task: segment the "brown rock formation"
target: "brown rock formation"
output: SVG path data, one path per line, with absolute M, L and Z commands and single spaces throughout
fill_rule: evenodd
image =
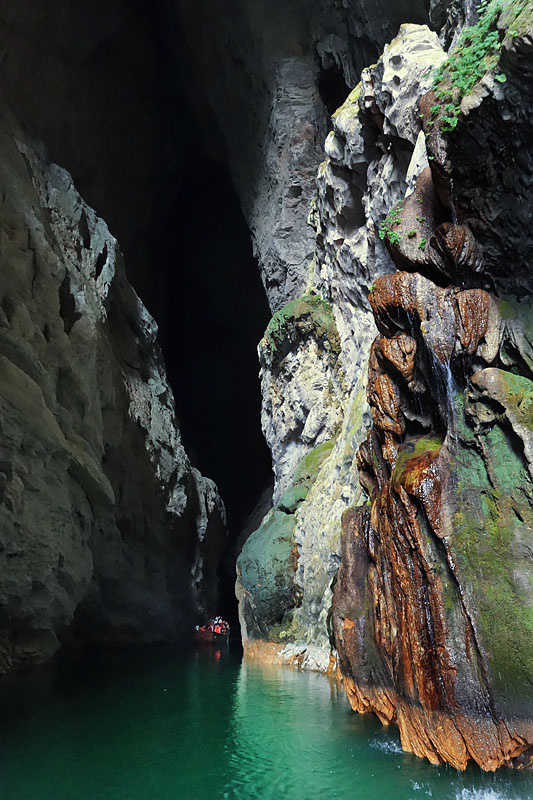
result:
M 435 763 L 447 762 L 462 770 L 471 759 L 488 771 L 503 765 L 530 767 L 533 763 L 533 711 L 530 696 L 533 655 L 533 601 L 530 540 L 533 523 L 531 468 L 533 461 L 533 379 L 528 313 L 480 288 L 464 289 L 450 284 L 472 285 L 483 268 L 483 254 L 470 226 L 426 213 L 420 225 L 433 224 L 427 249 L 416 248 L 406 229 L 417 221 L 415 207 L 438 208 L 429 173 L 390 217 L 388 247 L 401 271 L 375 281 L 369 299 L 379 333 L 371 349 L 367 397 L 374 425 L 356 458 L 361 484 L 369 495 L 369 504 L 344 514 L 341 563 L 333 602 L 333 622 L 341 672 L 351 705 L 358 712 L 374 711 L 383 723 L 397 723 L 404 748 Z M 416 196 L 421 186 L 429 197 Z
M 484 596 L 493 590 L 481 580 L 473 585 L 468 560 L 453 524 L 463 504 L 471 504 L 470 488 L 461 484 L 470 466 L 463 459 L 471 437 L 460 415 L 458 397 L 442 397 L 442 391 L 452 392 L 453 378 L 439 387 L 437 370 L 449 371 L 452 361 L 482 357 L 492 299 L 483 290 L 443 290 L 418 275 L 399 273 L 379 279 L 370 298 L 378 327 L 387 333 L 375 339 L 370 359 L 368 393 L 374 427 L 358 454 L 361 482 L 371 497 L 371 505 L 347 512 L 344 518 L 342 562 L 334 598 L 334 628 L 346 690 L 354 711 L 374 711 L 383 723 L 397 722 L 404 748 L 435 763 L 445 761 L 462 770 L 471 758 L 490 771 L 503 764 L 530 764 L 533 724 L 523 713 L 527 685 L 517 686 L 513 699 L 496 684 L 491 666 L 495 654 L 488 651 L 500 634 L 484 630 Z M 517 404 L 506 372 L 485 368 L 471 377 L 472 399 L 490 398 L 521 438 L 529 463 L 528 396 Z M 493 482 L 509 453 L 489 453 L 486 440 L 477 443 L 485 449 L 485 467 Z M 521 533 L 513 529 L 499 558 L 514 560 Z M 480 416 L 479 408 L 473 404 L 468 413 L 485 426 L 499 414 Z M 507 574 L 504 585 L 518 598 L 517 578 Z M 417 419 L 408 413 L 415 397 L 421 409 Z M 531 511 L 528 501 L 519 513 L 525 518 Z M 408 319 L 410 335 L 398 330 Z M 517 657 L 527 659 L 530 652 L 520 652 Z

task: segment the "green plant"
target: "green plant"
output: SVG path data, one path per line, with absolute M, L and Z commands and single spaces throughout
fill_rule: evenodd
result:
M 477 83 L 488 71 L 496 66 L 504 34 L 497 29 L 497 22 L 504 9 L 503 0 L 482 0 L 477 9 L 480 17 L 475 25 L 463 29 L 456 47 L 446 61 L 434 72 L 433 89 L 439 103 L 431 106 L 432 116 L 439 114 L 437 121 L 442 132 L 452 131 L 457 125 L 460 115 L 460 106 L 462 98 L 469 94 Z M 515 1 L 509 4 L 513 22 L 527 6 L 526 0 Z M 501 83 L 505 82 L 506 76 L 502 74 L 494 77 Z
M 389 210 L 386 218 L 381 222 L 379 232 L 379 238 L 382 240 L 387 239 L 392 244 L 397 244 L 400 240 L 400 235 L 392 228 L 401 224 L 401 203 L 399 202 Z
M 414 229 L 410 229 L 407 234 L 408 238 L 412 238 L 416 237 L 417 233 L 418 232 Z
M 418 245 L 418 249 L 425 251 L 427 243 L 427 240 L 424 238 L 422 238 L 419 243 Z

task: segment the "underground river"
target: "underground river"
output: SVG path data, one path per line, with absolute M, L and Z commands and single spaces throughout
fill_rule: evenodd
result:
M 383 728 L 375 718 L 355 715 L 350 710 L 342 689 L 322 675 L 244 663 L 239 654 L 211 649 L 183 654 L 166 647 L 96 654 L 4 679 L 0 685 L 3 714 L 0 724 L 0 797 L 4 800 L 274 800 L 341 800 L 443 798 L 463 800 L 526 800 L 533 796 L 531 776 L 503 771 L 493 776 L 472 768 L 462 775 L 447 767 L 437 768 L 400 750 L 397 730 Z

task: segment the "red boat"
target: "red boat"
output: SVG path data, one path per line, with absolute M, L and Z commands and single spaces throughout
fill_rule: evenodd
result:
M 209 643 L 213 642 L 218 644 L 229 640 L 230 628 L 229 623 L 219 617 L 214 617 L 207 625 L 201 626 L 196 625 L 195 632 L 195 638 L 197 642 L 205 643 Z

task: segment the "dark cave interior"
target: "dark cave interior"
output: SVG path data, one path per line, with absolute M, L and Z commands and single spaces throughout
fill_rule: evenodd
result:
M 59 0 L 51 6 L 23 0 L 15 4 L 0 0 L 0 33 L 2 37 L 2 90 L 16 117 L 33 140 L 43 143 L 50 159 L 69 170 L 83 198 L 103 217 L 121 244 L 130 281 L 159 325 L 159 337 L 175 398 L 184 444 L 195 466 L 217 483 L 226 506 L 230 530 L 227 554 L 221 566 L 221 611 L 235 621 L 234 566 L 236 542 L 245 520 L 272 479 L 270 456 L 260 428 L 260 392 L 256 348 L 270 315 L 246 225 L 230 175 L 222 135 L 188 61 L 188 43 L 175 8 L 165 0 L 147 4 L 139 0 L 81 0 L 77 3 Z M 341 68 L 332 62 L 321 68 L 318 89 L 330 114 L 344 99 L 349 90 Z M 297 6 L 289 14 L 294 30 L 307 23 Z M 419 2 L 412 0 L 409 18 L 420 16 Z M 367 55 L 365 42 L 361 42 L 361 55 Z
M 15 115 L 33 138 L 44 143 L 49 157 L 70 171 L 83 198 L 104 218 L 122 246 L 129 279 L 156 320 L 170 383 L 174 391 L 183 440 L 193 464 L 216 482 L 226 506 L 230 533 L 226 557 L 221 566 L 221 612 L 235 622 L 234 570 L 235 542 L 242 526 L 271 477 L 270 455 L 260 428 L 260 392 L 256 349 L 270 315 L 240 204 L 222 155 L 208 153 L 182 84 L 192 76 L 180 76 L 171 45 L 164 2 L 149 7 L 137 0 L 72 4 L 62 0 L 53 11 L 20 5 L 14 8 L 0 2 L 0 25 L 5 43 L 3 91 Z M 47 39 L 47 48 L 38 47 L 38 37 Z M 29 7 L 35 17 L 31 26 L 27 23 Z

